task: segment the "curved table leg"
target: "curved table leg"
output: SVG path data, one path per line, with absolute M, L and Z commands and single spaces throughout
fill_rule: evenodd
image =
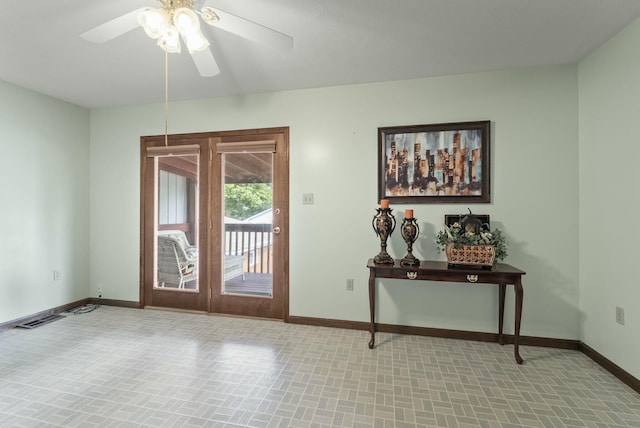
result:
M 514 352 L 515 358 L 518 364 L 522 364 L 523 360 L 519 353 L 519 343 L 521 320 L 522 311 L 523 303 L 523 289 L 522 284 L 520 279 L 518 278 L 514 284 L 515 296 L 515 316 L 514 339 Z
M 369 285 L 369 298 L 370 314 L 370 318 L 371 322 L 370 327 L 371 338 L 368 345 L 370 350 L 374 348 L 375 342 L 375 275 L 373 270 L 370 270 Z
M 499 284 L 499 317 L 498 338 L 498 342 L 500 345 L 504 345 L 504 338 L 503 334 L 504 318 L 505 298 L 506 290 L 506 284 Z

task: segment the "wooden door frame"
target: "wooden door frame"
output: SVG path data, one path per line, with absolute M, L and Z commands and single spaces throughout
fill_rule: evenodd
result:
M 208 267 L 199 261 L 210 258 L 205 244 L 208 225 L 209 207 L 205 204 L 200 203 L 200 216 L 198 224 L 199 271 L 201 275 L 198 280 L 199 292 L 178 292 L 170 290 L 153 289 L 153 272 L 146 272 L 145 266 L 154 266 L 154 251 L 146 251 L 154 246 L 155 226 L 154 209 L 147 209 L 147 203 L 155 203 L 155 174 L 154 161 L 150 161 L 147 156 L 147 148 L 165 147 L 165 136 L 159 136 L 141 137 L 141 150 L 140 231 L 140 307 L 144 309 L 151 301 L 151 293 L 158 294 L 159 302 L 151 302 L 152 306 L 157 306 L 178 309 L 186 309 L 194 311 L 207 313 L 211 311 L 211 293 L 206 279 Z M 168 141 L 170 147 L 177 147 L 185 145 L 196 145 L 200 146 L 199 155 L 199 200 L 206 200 L 210 181 L 209 140 L 201 135 L 194 134 L 170 135 Z M 161 303 L 166 299 L 174 304 L 168 307 Z M 152 242 L 146 242 L 149 235 Z
M 145 239 L 149 234 L 154 235 L 153 227 L 145 224 L 146 209 L 145 204 L 145 178 L 148 173 L 145 161 L 146 154 L 144 149 L 148 146 L 165 146 L 165 137 L 170 145 L 178 141 L 193 141 L 207 139 L 207 151 L 201 150 L 200 164 L 202 169 L 207 169 L 206 177 L 201 177 L 200 188 L 210 190 L 211 179 L 209 175 L 215 155 L 214 139 L 218 141 L 236 141 L 249 140 L 255 137 L 266 137 L 270 134 L 281 134 L 284 141 L 284 151 L 280 155 L 279 161 L 285 176 L 281 177 L 274 176 L 274 194 L 282 195 L 282 200 L 278 201 L 281 214 L 278 226 L 281 230 L 281 252 L 280 257 L 282 262 L 279 268 L 283 272 L 282 283 L 277 285 L 282 287 L 282 317 L 277 317 L 289 323 L 289 127 L 284 127 L 267 128 L 182 134 L 147 136 L 141 137 L 140 150 L 141 161 L 140 222 L 140 288 L 139 307 L 144 308 L 146 303 L 145 296 L 145 276 L 144 265 L 153 266 L 153 254 L 145 253 Z M 200 235 L 198 245 L 205 252 L 199 260 L 210 260 L 215 253 L 212 245 L 220 246 L 220 236 L 208 239 L 212 225 L 210 220 L 216 207 L 220 211 L 220 202 L 215 202 L 209 194 L 210 204 L 201 199 Z M 207 288 L 208 295 L 206 312 L 213 313 L 212 300 L 212 272 L 201 263 L 200 267 L 205 275 L 200 285 Z
M 289 169 L 288 128 L 273 128 L 269 129 L 238 131 L 221 137 L 221 143 L 243 143 L 257 141 L 276 141 L 277 147 L 273 159 L 273 206 L 274 210 L 272 228 L 279 227 L 281 231 L 272 238 L 279 243 L 275 247 L 274 260 L 283 261 L 273 271 L 273 299 L 270 303 L 271 298 L 255 296 L 224 294 L 216 287 L 212 287 L 212 312 L 234 315 L 243 315 L 247 307 L 253 308 L 253 316 L 281 319 L 288 321 L 289 317 L 289 214 L 289 186 L 288 173 Z M 222 175 L 218 172 L 222 171 L 221 157 L 214 148 L 213 157 L 213 170 L 217 172 L 211 174 L 211 186 L 212 190 L 222 187 Z M 214 233 L 211 242 L 210 254 L 212 259 L 222 259 L 222 235 Z M 214 224 L 223 224 L 222 217 L 222 198 L 216 198 L 212 197 L 212 214 L 214 218 Z M 283 302 L 279 313 L 272 312 L 275 308 L 271 302 L 279 299 Z M 212 277 L 211 284 L 216 284 Z M 278 208 L 280 213 L 275 213 Z

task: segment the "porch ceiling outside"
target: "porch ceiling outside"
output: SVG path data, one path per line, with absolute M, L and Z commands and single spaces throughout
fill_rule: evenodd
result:
M 271 183 L 272 177 L 272 155 L 269 153 L 243 153 L 239 154 L 226 154 L 225 171 L 226 183 L 232 184 L 253 183 Z M 197 164 L 194 156 L 172 156 L 159 158 L 160 169 L 181 175 L 191 178 L 195 178 L 197 174 Z

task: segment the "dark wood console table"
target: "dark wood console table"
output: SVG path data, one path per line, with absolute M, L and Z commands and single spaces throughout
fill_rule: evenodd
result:
M 498 284 L 499 312 L 498 343 L 504 345 L 503 327 L 506 285 L 510 284 L 514 285 L 515 298 L 514 356 L 518 364 L 522 364 L 523 360 L 519 354 L 519 339 L 523 299 L 523 289 L 521 277 L 526 273 L 507 264 L 499 263 L 493 266 L 491 270 L 472 267 L 461 267 L 449 268 L 447 262 L 435 261 L 422 261 L 419 266 L 402 266 L 399 260 L 395 260 L 393 265 L 389 264 L 374 264 L 373 259 L 369 259 L 367 265 L 370 270 L 369 285 L 369 298 L 371 322 L 370 330 L 371 338 L 368 348 L 373 349 L 375 342 L 375 301 L 376 297 L 375 284 L 375 278 L 382 278 L 435 281 L 460 282 L 475 284 Z

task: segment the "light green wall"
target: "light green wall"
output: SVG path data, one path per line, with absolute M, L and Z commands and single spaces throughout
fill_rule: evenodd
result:
M 634 219 L 640 212 L 639 166 L 640 156 L 640 144 L 635 131 L 640 122 L 640 21 L 636 21 L 580 64 L 580 101 L 579 105 L 580 159 L 580 281 L 581 335 L 582 341 L 640 379 L 640 281 L 636 267 L 640 253 L 640 228 L 636 227 Z M 625 326 L 615 323 L 615 306 L 625 308 Z
M 88 193 L 89 111 L 85 109 L 0 81 L 0 145 L 2 152 L 0 159 L 0 231 L 0 322 L 5 322 L 85 298 L 89 295 L 89 212 Z M 61 272 L 60 280 L 53 281 L 53 270 Z
M 508 261 L 526 271 L 522 335 L 578 339 L 578 246 L 577 67 L 568 66 L 274 93 L 247 96 L 171 103 L 169 133 L 290 126 L 291 188 L 290 315 L 361 321 L 368 321 L 367 278 L 366 259 L 378 253 L 379 243 L 370 226 L 377 203 L 377 127 L 386 126 L 480 120 L 491 120 L 493 137 L 492 157 L 493 203 L 478 205 L 412 204 L 422 232 L 414 254 L 425 259 L 439 258 L 433 240 L 435 231 L 440 228 L 444 214 L 466 212 L 468 206 L 476 213 L 490 214 L 494 225 L 503 228 L 512 246 Z M 101 283 L 105 298 L 138 301 L 139 292 L 139 136 L 164 133 L 164 105 L 143 106 L 95 110 L 91 114 L 91 294 L 95 296 Z M 497 290 L 491 286 L 381 281 L 378 321 L 387 323 L 492 332 L 497 328 Z M 390 243 L 390 253 L 399 258 L 407 251 L 397 232 Z M 315 206 L 302 205 L 302 193 L 315 193 Z M 355 291 L 345 292 L 345 278 L 355 279 Z M 510 290 L 507 319 L 512 319 L 513 304 Z M 403 210 L 410 205 L 391 207 Z

